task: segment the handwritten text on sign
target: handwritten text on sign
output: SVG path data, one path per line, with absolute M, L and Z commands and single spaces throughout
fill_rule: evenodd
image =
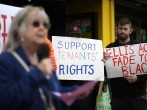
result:
M 0 10 L 1 8 L 0 13 L 0 52 L 1 52 L 4 45 L 6 41 L 8 35 L 8 31 L 11 23 L 14 17 L 18 11 L 20 11 L 21 8 L 7 5 L 0 4 Z
M 54 48 L 55 56 L 57 63 L 57 74 L 59 79 L 74 80 L 104 80 L 104 71 L 103 69 L 104 65 L 102 61 L 101 60 L 103 57 L 102 41 L 98 40 L 86 39 L 80 38 L 62 37 L 53 36 L 52 39 L 52 43 Z
M 106 52 L 109 53 L 111 58 L 109 58 L 106 62 L 106 67 L 107 73 L 109 78 L 120 77 L 121 77 L 128 74 L 135 74 L 139 75 L 143 74 L 147 74 L 147 43 L 141 43 L 143 44 L 129 45 L 119 47 L 111 48 L 106 48 Z

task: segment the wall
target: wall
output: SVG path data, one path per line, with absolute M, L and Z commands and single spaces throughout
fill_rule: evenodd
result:
M 74 1 L 69 4 L 68 5 L 67 10 L 67 14 L 75 14 L 89 12 L 97 12 L 98 14 L 98 21 L 97 26 L 98 24 L 98 30 L 97 28 L 98 34 L 97 39 L 102 40 L 103 42 L 103 46 L 106 47 L 109 43 L 114 41 L 115 39 L 115 33 L 114 16 L 114 0 L 76 0 Z
M 90 12 L 97 12 L 98 14 L 98 31 L 97 29 L 98 33 L 97 39 L 102 39 L 101 35 L 102 35 L 101 31 L 102 33 L 101 26 L 102 28 L 101 19 L 101 0 L 75 0 L 77 1 L 72 1 L 69 5 L 68 3 L 67 10 L 67 15 L 83 13 Z

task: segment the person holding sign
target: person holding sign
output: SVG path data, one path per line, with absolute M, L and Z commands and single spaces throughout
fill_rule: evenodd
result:
M 112 110 L 147 110 L 147 103 L 145 99 L 146 91 L 146 76 L 147 75 L 126 74 L 128 75 L 124 75 L 124 77 L 114 78 L 110 78 L 110 86 L 112 94 L 112 100 L 111 102 Z M 140 43 L 130 38 L 130 35 L 132 32 L 133 31 L 132 24 L 131 20 L 128 18 L 124 17 L 120 19 L 117 24 L 116 30 L 118 37 L 118 38 L 115 42 L 111 43 L 107 46 L 107 48 L 111 48 L 115 47 L 122 46 L 130 45 Z M 105 59 L 107 63 L 107 59 L 110 58 L 110 54 L 105 52 L 104 53 L 104 61 Z M 107 73 L 109 72 L 108 70 Z
M 90 90 L 88 94 L 83 94 L 83 97 L 80 99 L 76 101 L 74 101 L 76 102 L 72 104 L 74 105 L 69 106 L 63 105 L 63 110 L 94 110 L 95 108 L 96 97 L 97 91 L 93 90 L 91 92 Z M 71 26 L 68 31 L 67 34 L 68 38 L 69 37 L 81 38 L 82 34 L 81 30 L 78 26 L 74 25 L 75 26 Z M 69 87 L 72 86 L 76 86 L 76 85 L 80 87 L 82 85 L 88 81 L 78 80 L 61 80 L 62 85 L 65 86 Z

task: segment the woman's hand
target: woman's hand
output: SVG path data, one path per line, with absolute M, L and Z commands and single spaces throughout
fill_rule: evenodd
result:
M 38 64 L 38 68 L 43 72 L 45 76 L 48 76 L 52 73 L 53 69 L 52 63 L 51 59 L 47 58 L 43 58 L 45 59 L 42 59 L 40 63 Z

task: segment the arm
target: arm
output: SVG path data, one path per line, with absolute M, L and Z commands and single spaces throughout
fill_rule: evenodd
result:
M 47 82 L 45 77 L 37 67 L 36 67 L 33 69 L 28 73 L 25 72 L 22 67 L 17 64 L 11 60 L 11 61 L 6 60 L 8 59 L 0 59 L 0 109 L 5 110 L 10 108 L 11 107 L 13 109 L 17 109 L 18 107 L 22 107 L 30 103 L 33 99 L 34 94 L 37 89 L 43 84 L 46 84 Z
M 56 75 L 55 71 L 51 74 L 50 79 L 50 83 L 49 83 L 51 87 L 52 92 L 53 91 L 60 92 L 68 92 L 72 91 L 78 87 L 76 86 L 69 86 L 71 87 L 62 86 L 60 80 L 59 81 Z

